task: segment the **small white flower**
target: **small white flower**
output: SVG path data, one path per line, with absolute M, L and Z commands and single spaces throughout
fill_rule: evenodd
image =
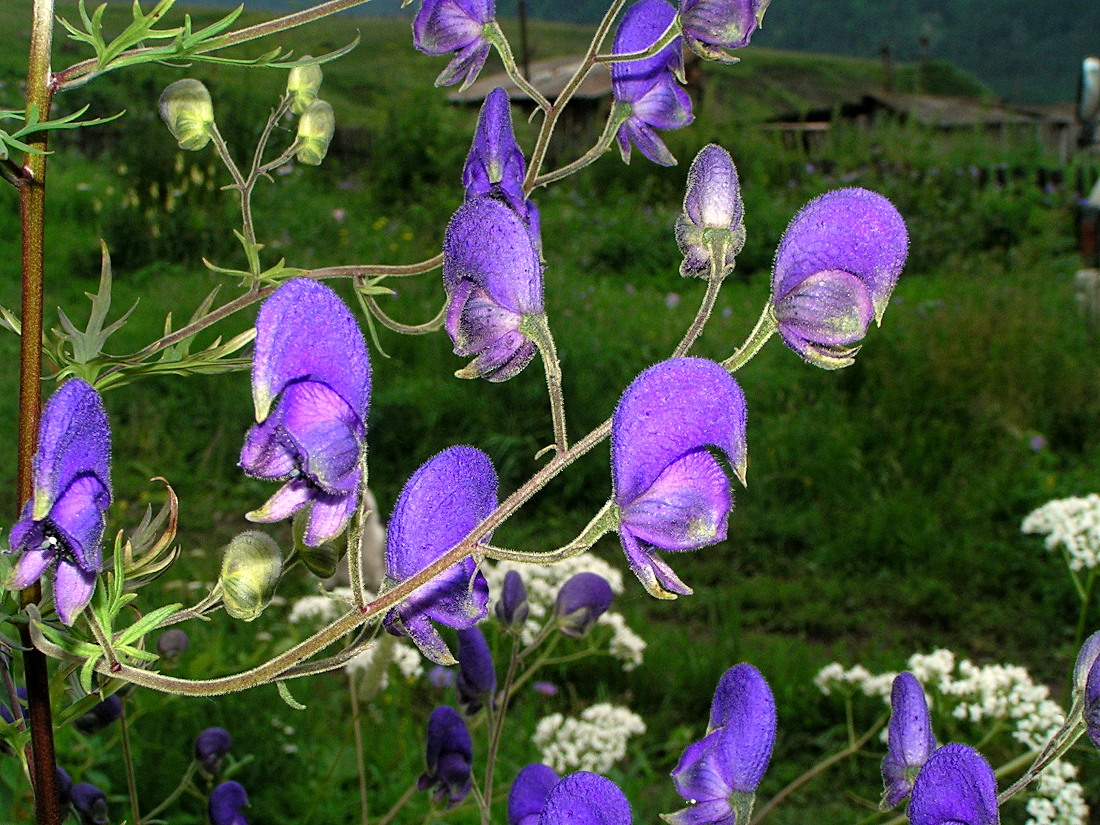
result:
M 552 714 L 539 721 L 533 736 L 534 743 L 541 750 L 541 761 L 561 774 L 582 770 L 604 774 L 625 756 L 628 741 L 631 736 L 644 733 L 646 728 L 642 718 L 625 707 L 602 703 L 584 709 L 579 718 L 565 717 L 559 713 Z

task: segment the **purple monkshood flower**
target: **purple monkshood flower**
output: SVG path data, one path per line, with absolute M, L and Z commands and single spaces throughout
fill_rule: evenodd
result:
M 529 615 L 529 606 L 527 600 L 527 591 L 521 575 L 515 570 L 509 570 L 506 574 L 502 585 L 500 598 L 495 605 L 495 612 L 498 620 L 506 630 L 518 632 L 522 629 Z
M 591 572 L 582 572 L 574 575 L 564 583 L 557 594 L 554 612 L 558 629 L 566 636 L 580 638 L 587 634 L 599 618 L 610 606 L 614 595 L 611 586 L 603 577 Z
M 472 742 L 465 722 L 457 710 L 449 706 L 440 706 L 433 711 L 427 723 L 426 761 L 427 771 L 419 777 L 417 785 L 419 790 L 436 789 L 432 799 L 438 804 L 447 801 L 448 807 L 452 807 L 465 799 L 471 788 Z
M 465 202 L 454 214 L 445 232 L 443 274 L 445 288 L 449 298 L 445 327 L 453 342 L 455 355 L 477 357 L 455 375 L 465 378 L 483 377 L 492 382 L 504 381 L 519 373 L 533 358 L 537 348 L 525 329 L 533 318 L 543 316 L 542 265 L 531 235 L 518 215 L 503 203 L 491 197 L 479 197 Z
M 680 271 L 683 276 L 709 278 L 712 274 L 712 256 L 724 253 L 714 268 L 713 275 L 721 279 L 734 268 L 736 255 L 742 250 L 745 241 L 744 210 L 737 172 L 729 153 L 717 144 L 709 144 L 698 153 L 689 171 L 683 211 L 678 217 L 676 225 L 677 242 L 684 256 Z
M 490 49 L 485 29 L 493 20 L 495 13 L 493 0 L 424 0 L 413 24 L 414 46 L 424 54 L 437 55 L 455 52 L 455 56 L 435 81 L 436 86 L 452 85 L 462 80 L 462 90 L 473 83 L 485 62 Z
M 536 210 L 534 204 L 527 200 L 523 188 L 525 173 L 525 159 L 514 135 L 511 118 L 509 96 L 503 88 L 497 87 L 490 92 L 482 106 L 470 151 L 463 170 L 463 183 L 467 200 L 483 196 L 492 196 L 507 203 L 529 225 L 529 212 Z M 534 229 L 537 230 L 537 215 Z
M 936 747 L 924 690 L 920 683 L 912 673 L 902 671 L 894 680 L 891 693 L 891 715 L 888 732 L 888 752 L 882 762 L 884 792 L 880 807 L 883 811 L 892 809 L 910 794 L 916 777 Z
M 60 766 L 56 766 L 56 775 L 55 784 L 58 800 L 58 804 L 63 808 L 71 803 L 72 798 L 73 780 L 67 771 Z
M 108 697 L 94 706 L 86 713 L 76 719 L 73 724 L 78 730 L 87 735 L 91 735 L 106 728 L 120 717 L 123 711 L 122 698 L 115 693 Z
M 72 786 L 70 790 L 70 801 L 78 813 L 83 825 L 108 825 L 109 820 L 106 795 L 101 789 L 89 783 L 81 782 Z M 213 825 L 223 825 L 221 822 Z
M 739 60 L 726 51 L 747 46 L 753 34 L 760 25 L 770 0 L 681 0 L 679 18 L 685 41 L 690 48 L 703 58 L 730 63 Z
M 715 694 L 707 736 L 686 748 L 672 775 L 678 793 L 689 802 L 689 807 L 661 817 L 673 825 L 734 825 L 747 823 L 750 817 L 756 789 L 770 761 L 777 724 L 774 697 L 765 679 L 754 666 L 741 664 L 729 669 L 722 677 Z
M 1083 699 L 1084 703 L 1083 716 L 1087 732 L 1094 745 L 1100 748 L 1100 656 L 1093 660 L 1086 678 L 1083 691 Z
M 826 369 L 835 369 L 851 364 L 872 318 L 879 324 L 907 257 L 908 237 L 903 218 L 886 198 L 864 189 L 852 188 L 829 192 L 808 203 L 791 221 L 777 249 L 772 276 L 772 309 L 779 332 L 786 344 L 807 362 Z
M 437 454 L 420 467 L 406 484 L 397 501 L 388 528 L 386 551 L 386 575 L 390 583 L 397 584 L 413 576 L 453 548 L 479 523 L 495 509 L 497 504 L 497 480 L 495 471 L 487 455 L 473 447 L 455 446 Z M 437 664 L 450 665 L 456 662 L 431 622 L 435 621 L 457 629 L 469 628 L 488 614 L 488 584 L 473 559 L 467 557 L 413 592 L 406 601 L 386 614 L 382 623 L 391 634 L 410 637 L 425 656 Z
M 39 426 L 37 450 L 33 460 L 33 494 L 10 533 L 10 551 L 22 552 L 8 586 L 22 589 L 36 582 L 50 565 L 56 565 L 54 596 L 58 617 L 69 626 L 93 595 L 97 574 L 103 564 L 100 545 L 105 525 L 105 513 L 111 501 L 110 467 L 110 433 L 102 401 L 94 389 L 83 380 L 74 378 L 64 383 L 47 401 Z
M 732 501 L 726 472 L 706 448 L 713 447 L 725 455 L 737 477 L 744 483 L 746 470 L 746 409 L 743 393 L 734 379 L 717 363 L 698 358 L 682 358 L 662 362 L 642 372 L 625 391 L 613 415 L 611 461 L 614 503 L 619 510 L 619 535 L 630 566 L 650 594 L 662 599 L 692 592 L 656 553 L 657 548 L 669 551 L 693 550 L 724 540 Z
M 692 123 L 691 101 L 684 89 L 677 83 L 676 76 L 684 73 L 681 38 L 677 37 L 655 55 L 641 60 L 613 63 L 611 69 L 613 95 L 624 119 L 616 134 L 623 160 L 629 163 L 632 142 L 646 158 L 669 167 L 677 162 L 654 130 L 679 128 Z M 613 54 L 628 54 L 644 51 L 656 43 L 675 20 L 676 10 L 665 0 L 639 0 L 625 14 L 616 32 L 613 48 Z
M 208 804 L 208 812 L 211 825 L 249 825 L 241 810 L 243 807 L 250 806 L 245 788 L 235 781 L 226 781 L 215 787 L 210 796 Z
M 959 744 L 948 744 L 934 751 L 916 778 L 907 812 L 911 825 L 996 825 L 999 821 L 996 780 L 992 769 L 983 757 L 971 747 Z
M 360 490 L 370 389 L 370 365 L 364 338 L 352 314 L 329 287 L 304 277 L 287 282 L 266 299 L 257 316 L 252 388 L 257 423 L 247 434 L 239 462 L 246 473 L 255 477 L 288 482 L 259 509 L 247 514 L 250 521 L 269 523 L 286 519 L 303 506 L 311 507 L 304 539 L 313 548 L 340 535 L 357 506 Z
M 472 715 L 488 702 L 492 702 L 492 698 L 496 688 L 496 677 L 491 653 L 487 640 L 477 625 L 457 631 L 459 672 L 456 681 L 456 686 L 460 705 L 466 713 Z
M 540 816 L 550 792 L 559 781 L 559 775 L 546 764 L 532 763 L 520 770 L 512 784 L 509 792 L 507 811 L 508 825 L 537 825 Z
M 1085 691 L 1086 681 L 1093 666 L 1100 654 L 1100 630 L 1089 636 L 1082 645 L 1075 663 L 1073 678 L 1073 689 L 1076 694 Z
M 210 727 L 200 732 L 195 741 L 194 746 L 195 758 L 208 773 L 215 773 L 222 759 L 231 749 L 232 742 L 230 734 L 225 729 L 218 727 Z
M 596 774 L 582 771 L 571 774 L 561 779 L 550 791 L 538 820 L 538 825 L 631 825 L 632 817 L 629 804 L 624 794 L 611 780 Z

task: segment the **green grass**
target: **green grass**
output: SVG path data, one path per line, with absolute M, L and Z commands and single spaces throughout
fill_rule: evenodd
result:
M 552 710 L 571 711 L 598 697 L 629 699 L 651 730 L 619 773 L 640 818 L 678 806 L 666 777 L 684 744 L 700 733 L 715 682 L 729 664 L 751 660 L 772 680 L 782 728 L 762 799 L 843 741 L 840 710 L 810 685 L 815 670 L 832 660 L 896 669 L 911 652 L 944 645 L 982 661 L 1017 661 L 1059 688 L 1070 661 L 1077 600 L 1059 560 L 1018 530 L 1023 516 L 1048 499 L 1100 488 L 1100 409 L 1097 343 L 1086 336 L 1072 298 L 1076 262 L 1068 192 L 1046 197 L 1025 180 L 1001 190 L 974 186 L 968 168 L 1049 163 L 1034 146 L 990 147 L 977 134 L 953 138 L 889 124 L 870 135 L 839 130 L 811 157 L 786 148 L 744 122 L 794 83 L 848 85 L 867 65 L 751 51 L 729 74 L 747 80 L 745 113 L 728 106 L 733 87 L 712 83 L 694 128 L 668 137 L 682 165 L 669 171 L 608 156 L 573 180 L 537 193 L 546 241 L 546 303 L 564 366 L 571 433 L 576 437 L 605 419 L 632 376 L 670 352 L 702 296 L 702 283 L 680 280 L 672 227 L 683 193 L 685 166 L 706 139 L 718 139 L 735 154 L 744 187 L 749 240 L 696 352 L 721 359 L 737 348 L 767 299 L 770 258 L 788 220 L 811 196 L 849 182 L 876 188 L 894 199 L 911 229 L 911 260 L 880 329 L 871 331 L 854 367 L 834 374 L 809 368 L 774 341 L 739 376 L 749 401 L 750 487 L 738 493 L 726 543 L 671 560 L 697 595 L 657 604 L 631 584 L 619 607 L 650 643 L 647 662 L 632 678 L 591 663 L 552 672 L 563 691 L 553 701 L 527 695 L 519 706 L 500 777 L 536 756 L 528 738 L 536 718 Z M 159 335 L 167 311 L 185 317 L 217 280 L 199 258 L 239 267 L 242 258 L 228 227 L 235 207 L 209 152 L 182 155 L 152 112 L 160 89 L 176 71 L 106 77 L 86 90 L 100 114 L 126 106 L 128 116 L 81 148 L 63 144 L 50 169 L 47 326 L 57 305 L 82 321 L 98 270 L 100 236 L 114 255 L 116 313 L 142 300 L 111 351 L 133 350 Z M 475 113 L 447 107 L 430 85 L 441 64 L 413 53 L 404 24 L 362 20 L 364 42 L 355 56 L 327 67 L 325 89 L 341 120 L 359 129 L 357 155 L 262 183 L 256 199 L 259 232 L 269 262 L 285 254 L 292 265 L 413 261 L 435 253 L 446 220 L 462 197 L 458 179 Z M 235 461 L 252 416 L 247 374 L 147 382 L 106 395 L 115 434 L 113 530 L 134 525 L 146 503 L 160 500 L 155 475 L 165 475 L 180 495 L 182 557 L 170 581 L 213 581 L 220 548 L 273 487 L 241 476 Z M 239 697 L 186 701 L 140 692 L 128 700 L 138 734 L 139 788 L 148 806 L 175 783 L 195 732 L 216 723 L 234 731 L 236 757 L 254 756 L 237 777 L 252 790 L 255 822 L 350 822 L 358 805 L 343 683 L 331 675 L 291 686 L 311 707 L 308 719 L 281 705 L 272 687 Z M 415 339 L 380 334 L 387 358 L 375 350 L 370 436 L 371 483 L 386 514 L 407 477 L 431 454 L 454 443 L 477 444 L 492 455 L 506 492 L 528 478 L 551 431 L 539 364 L 504 385 L 457 381 L 450 374 L 462 365 L 442 333 Z M 375 817 L 419 773 L 421 728 L 438 694 L 422 683 L 385 695 L 366 714 Z M 569 540 L 610 492 L 605 446 L 557 480 L 497 536 L 501 544 L 544 550 Z M 177 672 L 194 677 L 244 668 L 298 638 L 274 610 L 253 628 L 219 618 L 193 628 L 192 647 Z M 203 69 L 230 142 L 241 155 L 282 85 L 280 74 Z M 875 798 L 875 760 L 841 766 L 775 816 L 775 822 L 859 820 L 865 811 L 833 790 L 843 776 L 859 798 Z M 116 731 L 92 742 L 66 731 L 60 752 L 86 775 L 122 794 Z M 436 275 L 399 282 L 383 306 L 403 321 L 426 321 L 444 300 Z M 0 189 L 0 304 L 17 304 L 18 226 L 14 193 Z M 13 444 L 15 371 L 0 374 L 0 444 Z M 312 54 L 346 42 L 346 27 L 323 27 L 295 43 Z M 17 26 L 0 31 L 0 78 L 17 77 Z M 14 513 L 12 447 L 0 465 L 0 512 Z M 544 42 L 575 50 L 580 29 L 540 28 Z M 185 596 L 168 581 L 141 600 L 144 607 Z M 288 599 L 311 592 L 313 583 L 294 577 L 279 592 Z M 201 803 L 187 799 L 177 822 L 200 821 Z M 606 538 L 595 552 L 623 567 L 615 541 Z M 14 365 L 16 340 L 2 334 L 0 357 Z M 229 335 L 252 323 L 248 311 L 219 330 Z M 13 780 L 13 760 L 0 760 L 0 779 Z M 1048 443 L 1036 453 L 1028 445 L 1036 434 Z

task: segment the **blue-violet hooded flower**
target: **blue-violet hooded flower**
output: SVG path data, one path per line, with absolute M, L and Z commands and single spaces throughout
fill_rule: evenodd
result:
M 455 52 L 455 56 L 435 81 L 436 86 L 452 85 L 461 81 L 463 90 L 473 83 L 485 62 L 491 46 L 486 36 L 486 27 L 494 20 L 495 10 L 493 0 L 424 0 L 413 24 L 414 46 L 424 54 L 437 55 Z
M 851 364 L 872 318 L 879 324 L 907 257 L 908 236 L 902 217 L 888 199 L 862 188 L 835 190 L 810 201 L 792 220 L 777 249 L 772 275 L 772 311 L 783 341 L 807 362 L 826 369 L 836 369 Z
M 370 363 L 361 330 L 348 309 L 329 287 L 309 279 L 295 279 L 284 284 L 263 303 L 257 319 L 252 388 L 257 423 L 247 434 L 240 462 L 246 474 L 287 483 L 259 509 L 247 514 L 248 520 L 267 523 L 286 519 L 304 505 L 312 505 L 303 541 L 313 548 L 340 535 L 357 507 L 360 490 L 370 389 Z
M 632 817 L 629 803 L 620 789 L 610 780 L 597 774 L 582 771 L 568 775 L 560 780 L 550 791 L 538 820 L 538 825 L 631 825 Z
M 739 59 L 726 51 L 746 46 L 761 23 L 770 0 L 681 0 L 679 18 L 686 45 L 702 57 L 732 64 Z
M 491 652 L 487 640 L 479 627 L 474 626 L 457 631 L 458 647 L 457 656 L 459 667 L 456 685 L 460 705 L 465 713 L 472 715 L 487 703 L 491 703 L 496 689 L 496 676 Z
M 927 702 L 923 688 L 913 673 L 901 672 L 894 680 L 891 692 L 891 715 L 888 731 L 888 751 L 882 762 L 884 793 L 880 807 L 883 811 L 892 809 L 908 796 L 912 789 L 915 778 L 936 747 Z
M 509 790 L 507 813 L 508 825 L 536 825 L 550 793 L 560 778 L 553 769 L 543 763 L 534 763 L 526 766 L 517 774 Z
M 454 214 L 445 233 L 443 277 L 449 300 L 446 319 L 446 329 L 453 342 L 455 355 L 477 357 L 455 376 L 466 378 L 482 377 L 493 382 L 504 381 L 519 373 L 534 357 L 537 346 L 524 328 L 543 314 L 542 265 L 531 235 L 516 212 L 495 198 L 485 196 L 466 201 Z
M 110 431 L 100 395 L 85 381 L 75 378 L 64 383 L 47 402 L 40 421 L 37 450 L 32 463 L 33 493 L 10 533 L 10 550 L 21 553 L 9 586 L 23 589 L 36 582 L 51 565 L 56 565 L 54 596 L 58 617 L 69 626 L 93 595 L 97 574 L 102 565 L 101 542 L 105 524 L 105 513 L 111 502 L 110 464 Z
M 676 78 L 683 75 L 682 39 L 678 36 L 656 54 L 642 60 L 612 63 L 611 76 L 614 99 L 624 118 L 616 134 L 623 160 L 629 163 L 632 143 L 649 160 L 664 166 L 674 166 L 677 162 L 654 129 L 676 129 L 690 124 L 693 119 L 690 99 Z M 653 46 L 675 20 L 676 10 L 665 0 L 640 0 L 627 10 L 616 32 L 612 54 L 630 54 L 644 51 Z
M 729 669 L 720 681 L 713 700 L 707 736 L 686 748 L 672 775 L 678 793 L 689 802 L 689 807 L 661 818 L 674 825 L 743 825 L 749 821 L 756 790 L 770 761 L 777 724 L 774 697 L 765 679 L 755 667 L 741 663 Z
M 249 825 L 241 809 L 249 805 L 247 794 L 243 786 L 235 781 L 227 781 L 219 784 L 211 793 L 208 804 L 208 814 L 211 825 Z
M 680 271 L 684 277 L 722 278 L 734 268 L 736 256 L 745 244 L 744 208 L 736 169 L 728 152 L 716 144 L 710 144 L 698 152 L 689 171 L 683 209 L 677 219 L 676 230 L 677 242 L 684 256 Z M 721 260 L 711 262 L 718 255 Z
M 465 722 L 457 710 L 449 706 L 439 706 L 432 712 L 427 725 L 427 739 L 425 753 L 427 770 L 419 777 L 417 785 L 419 790 L 435 789 L 433 799 L 438 804 L 446 800 L 448 807 L 452 807 L 465 799 L 471 788 L 472 744 L 469 732 Z
M 1100 748 L 1100 656 L 1093 660 L 1085 680 L 1083 695 L 1083 717 L 1088 735 L 1096 747 Z
M 569 578 L 561 587 L 556 597 L 554 613 L 557 627 L 564 635 L 576 638 L 584 637 L 611 605 L 614 595 L 613 591 L 607 580 L 593 572 L 580 572 Z
M 999 821 L 996 780 L 992 769 L 986 760 L 971 747 L 959 744 L 948 744 L 934 751 L 917 776 L 907 812 L 911 825 L 996 825 Z
M 662 362 L 642 372 L 625 391 L 613 415 L 611 458 L 614 503 L 620 511 L 619 535 L 630 566 L 650 594 L 663 599 L 692 592 L 657 554 L 655 550 L 679 551 L 696 549 L 724 540 L 732 501 L 727 474 L 707 449 L 712 447 L 724 455 L 743 484 L 747 468 L 746 445 L 746 410 L 743 392 L 735 381 L 718 363 L 698 358 L 682 358 Z
M 108 825 L 109 819 L 107 801 L 105 793 L 96 786 L 86 782 L 81 782 L 72 786 L 69 793 L 71 803 L 78 813 L 83 825 Z M 222 825 L 220 822 L 213 825 Z
M 386 551 L 386 575 L 389 583 L 397 584 L 413 576 L 453 548 L 497 507 L 497 480 L 495 471 L 487 455 L 473 447 L 457 446 L 443 451 L 430 459 L 415 472 L 400 494 L 388 527 Z M 469 628 L 488 614 L 488 584 L 473 559 L 467 557 L 413 592 L 407 600 L 387 613 L 382 621 L 390 634 L 410 637 L 425 656 L 437 664 L 450 665 L 456 662 L 431 621 L 459 629 Z

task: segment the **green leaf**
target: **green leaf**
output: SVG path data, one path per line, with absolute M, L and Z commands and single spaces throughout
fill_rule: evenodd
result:
M 120 646 L 131 645 L 143 636 L 156 629 L 162 622 L 181 608 L 182 604 L 172 604 L 157 609 L 144 616 L 132 625 L 123 630 L 119 635 L 117 641 Z
M 97 649 L 97 653 L 88 657 L 81 667 L 79 677 L 80 684 L 85 693 L 92 693 L 94 690 L 92 679 L 95 667 L 98 661 L 101 657 L 101 652 Z

